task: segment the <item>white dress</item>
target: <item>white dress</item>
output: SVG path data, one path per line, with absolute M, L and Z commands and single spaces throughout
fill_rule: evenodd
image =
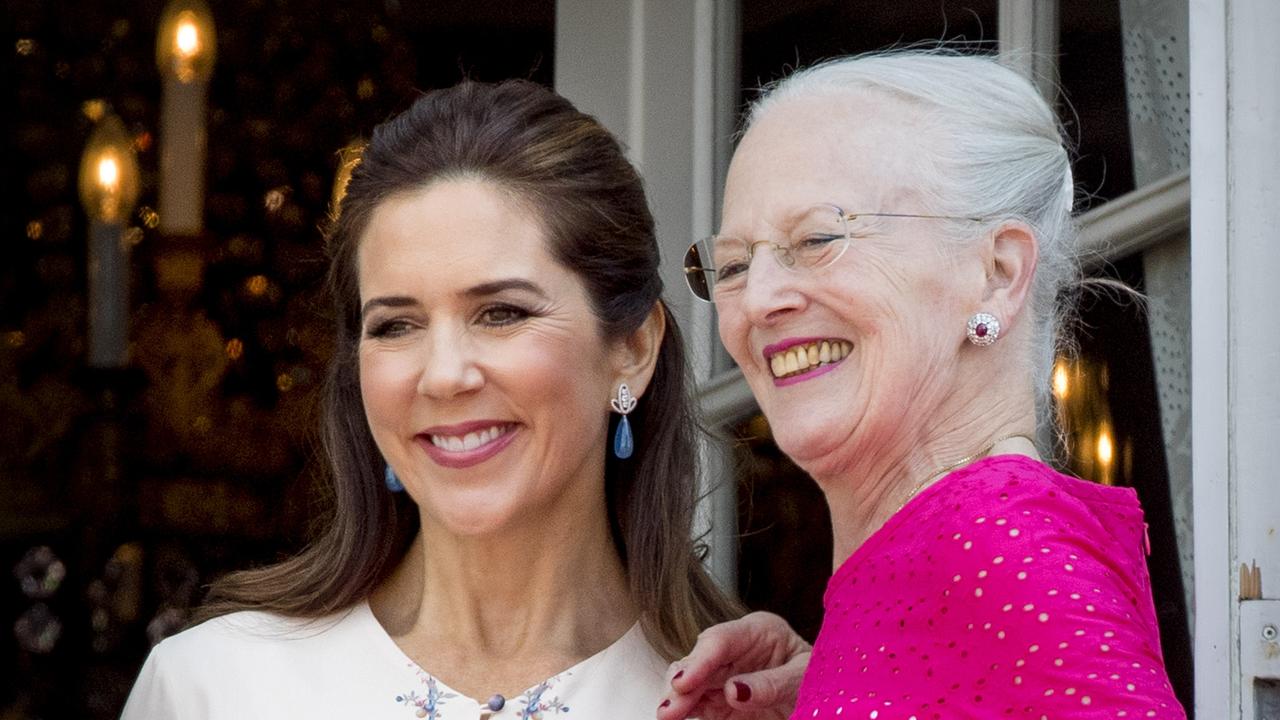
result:
M 124 709 L 122 720 L 183 719 L 245 720 L 255 718 L 359 718 L 395 720 L 593 720 L 599 718 L 652 718 L 666 687 L 663 676 L 667 665 L 647 641 L 638 623 L 609 647 L 506 701 L 503 709 L 491 713 L 484 704 L 488 698 L 474 699 L 454 691 L 410 660 L 380 625 L 365 602 L 346 612 L 317 620 L 288 619 L 262 612 L 240 612 L 217 618 L 166 639 L 151 651 Z

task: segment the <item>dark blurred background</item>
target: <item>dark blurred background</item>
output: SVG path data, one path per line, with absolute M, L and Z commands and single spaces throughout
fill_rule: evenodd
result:
M 0 174 L 0 552 L 0 717 L 116 717 L 150 642 L 181 626 L 209 579 L 226 570 L 272 560 L 304 543 L 322 485 L 314 440 L 316 392 L 330 348 L 328 308 L 318 289 L 325 266 L 320 231 L 330 205 L 340 149 L 410 103 L 419 90 L 451 85 L 461 79 L 529 78 L 550 85 L 553 71 L 554 1 L 349 3 L 332 0 L 220 0 L 212 5 L 217 37 L 217 63 L 208 84 L 206 193 L 203 232 L 193 237 L 167 237 L 156 214 L 162 78 L 154 58 L 162 1 L 4 0 L 0 61 L 5 149 Z M 129 362 L 121 367 L 87 367 L 87 254 L 89 225 L 77 193 L 77 170 L 94 121 L 107 110 L 121 117 L 142 169 L 138 207 L 122 222 L 131 284 Z

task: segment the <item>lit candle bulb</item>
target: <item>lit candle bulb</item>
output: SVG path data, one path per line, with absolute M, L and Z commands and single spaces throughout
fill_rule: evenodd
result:
M 79 175 L 79 188 L 83 206 L 90 220 L 88 277 L 89 281 L 89 365 L 96 367 L 117 367 L 127 364 L 129 283 L 128 248 L 124 241 L 124 225 L 136 202 L 139 190 L 139 170 L 132 144 L 121 121 L 115 115 L 106 115 L 92 133 L 82 157 Z
M 157 62 L 163 79 L 160 139 L 159 228 L 165 235 L 198 236 L 203 228 L 204 178 L 206 151 L 206 105 L 207 85 L 215 60 L 215 31 L 212 15 L 201 0 L 174 0 L 163 10 L 157 42 Z

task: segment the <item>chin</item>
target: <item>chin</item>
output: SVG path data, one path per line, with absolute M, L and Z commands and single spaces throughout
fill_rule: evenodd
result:
M 464 538 L 480 538 L 495 535 L 503 531 L 507 525 L 507 518 L 501 518 L 488 515 L 481 517 L 439 517 L 430 519 L 437 528 L 444 530 L 454 536 Z
M 788 432 L 780 432 L 774 427 L 773 437 L 775 444 L 797 465 L 806 472 L 812 475 L 821 470 L 837 452 L 841 443 L 830 431 L 830 427 L 807 428 L 803 426 L 794 426 Z
M 495 534 L 503 531 L 510 525 L 514 513 L 504 511 L 500 504 L 491 499 L 485 503 L 479 503 L 473 500 L 460 501 L 455 500 L 442 507 L 433 508 L 421 506 L 421 521 L 424 527 L 429 525 L 434 531 L 442 531 L 457 537 L 477 538 Z

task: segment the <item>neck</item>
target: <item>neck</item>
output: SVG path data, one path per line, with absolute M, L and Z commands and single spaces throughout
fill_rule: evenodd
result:
M 540 515 L 525 526 L 476 537 L 455 535 L 423 518 L 423 528 L 398 568 L 371 596 L 370 605 L 381 624 L 409 656 L 458 691 L 483 699 L 494 693 L 516 694 L 605 648 L 628 630 L 637 618 L 622 562 L 615 550 L 602 496 L 588 517 L 565 518 Z
M 833 567 L 837 568 L 913 496 L 949 472 L 988 456 L 1013 453 L 1039 458 L 1032 440 L 1036 426 L 1033 397 L 1028 390 L 1025 396 L 1010 393 L 1006 398 L 989 398 L 976 409 L 970 401 L 965 407 L 931 413 L 936 422 L 913 433 L 904 433 L 895 428 L 879 437 L 864 439 L 862 451 L 850 454 L 858 459 L 848 466 L 826 476 L 813 475 L 824 492 L 831 514 L 833 537 Z

